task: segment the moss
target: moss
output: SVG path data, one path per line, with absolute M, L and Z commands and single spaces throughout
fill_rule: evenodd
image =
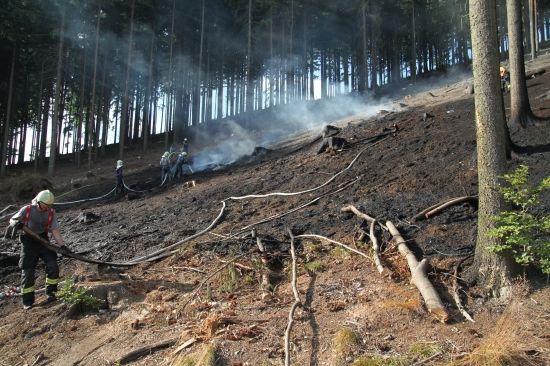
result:
M 304 265 L 307 270 L 311 272 L 319 272 L 324 270 L 324 266 L 321 262 L 317 261 L 313 261 L 309 262 Z
M 436 342 L 415 342 L 410 347 L 410 353 L 414 355 L 422 358 L 426 358 L 438 353 L 442 351 L 440 345 Z
M 174 366 L 195 366 L 195 361 L 191 358 L 188 355 L 177 360 L 173 365 Z
M 350 366 L 403 366 L 410 365 L 410 361 L 405 357 L 392 357 L 370 356 L 364 356 L 355 360 Z
M 210 345 L 207 345 L 202 354 L 199 360 L 196 365 L 199 366 L 215 366 L 216 364 L 218 352 L 219 351 L 217 345 L 213 344 L 208 344 Z
M 351 330 L 345 328 L 338 331 L 334 336 L 332 342 L 332 361 L 334 366 L 345 365 L 346 356 L 350 354 L 357 345 L 359 341 L 359 338 L 357 334 Z
M 331 255 L 335 257 L 346 258 L 350 258 L 350 253 L 346 249 L 339 247 L 337 247 L 331 250 Z

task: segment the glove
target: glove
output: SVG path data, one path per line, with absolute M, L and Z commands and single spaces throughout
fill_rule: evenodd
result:
M 68 255 L 73 254 L 72 250 L 71 250 L 65 245 L 60 248 L 60 254 L 63 256 L 70 256 Z
M 10 226 L 7 227 L 4 234 L 4 238 L 7 239 L 16 239 L 16 235 L 17 231 L 16 232 L 15 227 L 10 225 Z
M 10 221 L 10 226 L 12 227 L 17 231 L 22 229 L 24 225 L 24 223 L 20 221 Z

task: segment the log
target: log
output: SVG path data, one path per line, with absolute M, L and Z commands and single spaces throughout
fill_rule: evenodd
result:
M 415 285 L 419 290 L 429 312 L 433 314 L 438 320 L 444 323 L 448 320 L 449 316 L 437 292 L 427 276 L 426 271 L 429 264 L 427 259 L 425 258 L 419 262 L 412 251 L 408 247 L 405 241 L 397 229 L 391 221 L 387 221 L 386 226 L 395 240 L 398 247 L 398 251 L 406 258 L 411 274 L 411 283 Z
M 151 345 L 147 345 L 143 347 L 138 348 L 126 354 L 116 361 L 119 365 L 127 364 L 145 356 L 147 356 L 157 351 L 167 348 L 171 347 L 176 344 L 178 338 L 174 338 L 166 340 Z

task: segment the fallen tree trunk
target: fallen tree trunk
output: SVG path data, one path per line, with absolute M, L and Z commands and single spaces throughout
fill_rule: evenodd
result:
M 412 251 L 408 247 L 405 241 L 392 222 L 387 221 L 386 226 L 395 240 L 398 247 L 398 250 L 406 259 L 411 272 L 411 283 L 417 287 L 421 294 L 425 302 L 428 311 L 434 315 L 439 320 L 444 323 L 448 320 L 449 316 L 437 292 L 428 278 L 426 273 L 427 267 L 429 264 L 427 259 L 425 258 L 419 262 Z

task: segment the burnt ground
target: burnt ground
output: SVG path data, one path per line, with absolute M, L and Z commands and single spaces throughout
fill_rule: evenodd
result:
M 196 173 L 185 178 L 196 186 L 178 183 L 130 197 L 63 206 L 59 210 L 64 236 L 73 250 L 104 261 L 124 261 L 163 248 L 207 228 L 220 212 L 222 200 L 228 205 L 220 221 L 211 231 L 187 243 L 169 258 L 121 270 L 111 270 L 66 259 L 59 261 L 63 278 L 72 278 L 108 302 L 99 312 L 69 310 L 65 304 L 40 305 L 25 313 L 16 298 L 0 302 L 0 363 L 7 365 L 111 365 L 132 349 L 177 337 L 176 344 L 133 362 L 137 365 L 169 365 L 182 356 L 198 357 L 210 343 L 217 346 L 218 365 L 284 365 L 284 336 L 289 310 L 294 300 L 290 282 L 291 278 L 288 229 L 297 234 L 318 234 L 369 253 L 369 244 L 358 240 L 363 225 L 357 217 L 340 211 L 343 206 L 351 204 L 381 221 L 392 220 L 418 258 L 429 257 L 432 266 L 429 274 L 450 314 L 450 321 L 443 325 L 427 312 L 416 288 L 409 283 L 409 271 L 387 234 L 380 232 L 383 263 L 394 271 L 392 278 L 381 277 L 371 261 L 323 241 L 298 240 L 298 290 L 304 306 L 297 311 L 291 335 L 291 359 L 293 365 L 346 365 L 362 356 L 366 365 L 458 364 L 461 359 L 474 364 L 546 364 L 550 359 L 550 292 L 544 281 L 534 278 L 530 286 L 519 281 L 513 298 L 507 305 L 490 299 L 480 287 L 463 285 L 462 298 L 475 323 L 467 322 L 456 308 L 451 295 L 454 266 L 475 249 L 477 209 L 469 204 L 457 205 L 428 220 L 413 222 L 411 218 L 423 209 L 446 199 L 477 193 L 473 96 L 466 92 L 470 78 L 423 90 L 404 89 L 394 103 L 400 107 L 367 120 L 360 115 L 333 122 L 343 128 L 340 135 L 351 144 L 342 151 L 316 155 L 315 133 L 305 134 L 237 164 L 216 171 Z M 52 181 L 61 202 L 96 197 L 113 189 L 112 159 L 104 159 L 87 178 L 67 162 Z M 162 150 L 143 156 L 130 150 L 126 163 L 126 181 L 135 191 L 155 187 L 158 171 L 155 165 Z M 249 236 L 251 224 L 268 247 L 275 280 L 271 296 L 263 299 L 259 284 L 262 267 L 255 240 Z M 550 101 L 546 96 L 550 79 L 549 72 L 528 81 L 531 104 L 536 115 L 550 118 Z M 533 178 L 539 179 L 550 174 L 550 159 L 547 153 L 515 157 L 509 163 L 511 169 L 520 163 L 530 165 Z M 550 143 L 550 129 L 544 125 L 513 132 L 513 140 L 523 145 Z M 232 200 L 228 197 L 277 192 L 299 192 L 320 186 L 348 165 L 364 150 L 352 166 L 328 184 L 314 191 L 296 195 Z M 17 285 L 19 278 L 15 260 L 2 258 L 2 285 Z M 356 342 L 343 348 L 333 337 L 342 328 L 355 332 Z M 32 169 L 21 169 L 7 184 L 18 187 Z M 491 363 L 470 355 L 509 356 L 507 363 Z M 81 210 L 99 216 L 97 221 L 81 223 L 76 220 Z M 92 186 L 71 192 L 68 182 L 72 179 Z M 550 58 L 546 55 L 527 67 L 550 67 Z M 17 243 L 2 240 L 1 251 L 17 252 Z M 369 138 L 392 131 L 396 124 L 398 130 L 373 143 Z M 176 354 L 177 347 L 192 338 L 196 341 Z M 44 281 L 44 268 L 40 268 L 37 284 Z M 215 272 L 236 257 L 235 264 Z M 319 197 L 317 202 L 287 213 Z M 257 223 L 278 214 L 286 214 L 263 223 Z

